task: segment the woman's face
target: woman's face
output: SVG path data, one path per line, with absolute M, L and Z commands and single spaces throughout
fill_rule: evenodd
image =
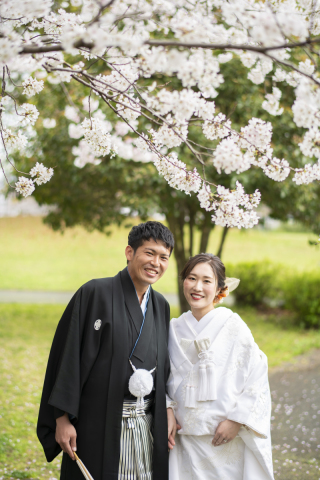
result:
M 184 280 L 184 295 L 191 308 L 191 310 L 198 309 L 210 311 L 214 306 L 213 302 L 217 292 L 217 283 L 211 266 L 207 263 L 198 263 Z

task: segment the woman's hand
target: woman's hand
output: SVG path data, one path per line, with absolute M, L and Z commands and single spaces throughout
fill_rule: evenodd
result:
M 216 430 L 215 435 L 212 441 L 213 446 L 218 446 L 224 443 L 226 443 L 234 439 L 240 430 L 241 424 L 233 421 L 231 420 L 223 420 L 218 426 Z
M 175 444 L 175 437 L 176 433 L 181 427 L 177 423 L 175 418 L 174 413 L 172 408 L 167 408 L 168 431 L 168 446 L 169 450 L 172 450 Z

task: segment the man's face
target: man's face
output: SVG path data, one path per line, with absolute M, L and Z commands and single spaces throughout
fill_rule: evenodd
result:
M 152 239 L 148 240 L 145 240 L 143 244 L 135 252 L 131 246 L 127 246 L 125 252 L 127 260 L 129 261 L 128 268 L 130 275 L 135 285 L 146 286 L 153 284 L 160 279 L 167 269 L 170 255 L 170 250 L 161 240 L 156 242 Z

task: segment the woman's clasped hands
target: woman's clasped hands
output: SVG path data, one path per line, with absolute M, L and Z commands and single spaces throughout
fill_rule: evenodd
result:
M 218 426 L 216 430 L 215 435 L 212 441 L 213 446 L 218 446 L 224 443 L 227 443 L 234 439 L 237 435 L 240 429 L 241 425 L 241 424 L 231 420 L 226 420 L 222 421 Z

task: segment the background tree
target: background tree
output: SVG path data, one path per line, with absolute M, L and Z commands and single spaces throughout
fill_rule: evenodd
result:
M 224 64 L 228 63 L 237 81 L 243 75 L 255 85 L 268 85 L 267 75 L 272 72 L 272 84 L 266 89 L 262 107 L 274 117 L 282 114 L 281 97 L 288 88 L 293 94 L 289 107 L 296 127 L 308 129 L 299 145 L 301 152 L 310 158 L 320 158 L 319 138 L 320 116 L 318 30 L 320 15 L 313 2 L 302 3 L 298 0 L 290 3 L 255 1 L 253 11 L 246 2 L 194 1 L 152 2 L 141 0 L 133 5 L 129 0 L 61 2 L 22 0 L 16 3 L 4 2 L 0 8 L 2 22 L 0 60 L 2 67 L 2 82 L 0 112 L 0 132 L 6 160 L 16 169 L 9 154 L 16 149 L 24 150 L 30 139 L 28 128 L 36 123 L 39 113 L 35 105 L 29 102 L 17 104 L 19 88 L 28 99 L 39 93 L 44 85 L 43 78 L 47 78 L 46 87 L 53 90 L 53 85 L 60 81 L 87 87 L 89 99 L 94 97 L 112 115 L 121 119 L 129 129 L 121 132 L 109 130 L 102 118 L 92 115 L 90 109 L 77 123 L 82 128 L 84 137 L 81 147 L 91 149 L 91 156 L 103 157 L 116 152 L 119 145 L 128 134 L 144 157 L 146 148 L 153 153 L 153 162 L 159 172 L 172 187 L 187 194 L 194 191 L 203 209 L 212 212 L 212 222 L 227 227 L 250 228 L 258 222 L 256 208 L 260 201 L 260 191 L 246 193 L 240 181 L 230 187 L 217 183 L 210 171 L 211 161 L 218 171 L 230 176 L 229 185 L 234 184 L 235 175 L 257 169 L 276 181 L 283 181 L 293 172 L 293 182 L 306 184 L 320 179 L 320 163 L 308 163 L 298 170 L 284 158 L 276 158 L 271 144 L 273 125 L 259 117 L 250 117 L 256 107 L 250 104 L 247 124 L 232 123 L 224 104 L 228 99 L 219 97 L 224 79 Z M 37 163 L 15 183 L 15 190 L 26 197 L 36 188 L 52 179 L 53 169 Z M 198 166 L 189 171 L 190 157 Z M 185 162 L 178 158 L 181 151 L 189 159 Z M 217 114 L 213 98 L 222 112 Z M 5 174 L 3 161 L 0 157 L 0 164 Z M 22 86 L 18 80 L 22 72 Z M 15 116 L 15 126 L 10 116 Z
M 155 211 L 165 215 L 168 225 L 174 234 L 176 243 L 174 254 L 177 265 L 177 277 L 188 257 L 207 250 L 208 241 L 214 226 L 211 220 L 211 214 L 200 207 L 193 194 L 189 195 L 171 188 L 163 178 L 159 176 L 152 162 L 145 163 L 126 160 L 120 157 L 105 156 L 99 165 L 88 163 L 82 168 L 75 167 L 72 150 L 80 142 L 67 134 L 70 121 L 65 117 L 64 112 L 66 98 L 82 112 L 82 100 L 87 94 L 86 88 L 70 88 L 62 83 L 53 86 L 49 95 L 44 92 L 38 97 L 37 105 L 40 110 L 46 108 L 47 117 L 57 119 L 57 126 L 53 129 L 45 128 L 40 122 L 36 125 L 38 133 L 33 142 L 29 158 L 16 156 L 16 164 L 19 169 L 27 169 L 38 159 L 55 168 L 55 175 L 45 189 L 37 189 L 34 196 L 40 204 L 55 205 L 55 209 L 44 220 L 55 229 L 63 229 L 77 225 L 81 225 L 90 230 L 96 229 L 109 234 L 111 224 L 128 223 L 128 217 L 137 212 L 143 221 Z M 265 202 L 269 207 L 274 218 L 285 220 L 295 211 L 295 218 L 304 221 L 303 211 L 316 193 L 306 187 L 302 189 L 287 180 L 280 185 L 265 177 L 260 170 L 251 170 L 238 176 L 234 175 L 219 174 L 208 158 L 206 168 L 207 178 L 229 188 L 234 188 L 236 179 L 240 178 L 245 188 L 252 189 L 256 184 L 263 193 Z M 261 101 L 266 89 L 271 89 L 271 80 L 267 78 L 264 87 L 253 85 L 242 75 L 235 79 L 231 64 L 225 64 L 223 71 L 225 81 L 220 87 L 219 101 L 216 107 L 222 108 L 232 119 L 234 125 L 241 125 L 247 122 L 252 114 L 268 120 L 270 115 L 261 108 Z M 304 160 L 296 144 L 301 132 L 292 121 L 291 112 L 288 107 L 276 125 L 273 148 L 278 156 L 290 155 L 291 160 L 296 166 L 300 166 Z M 176 151 L 190 169 L 197 163 L 186 147 L 182 146 Z M 228 230 L 225 226 L 220 241 L 220 247 L 216 253 L 221 257 Z M 187 308 L 181 286 L 178 281 L 179 300 L 182 311 Z M 293 90 L 288 88 L 283 103 L 285 107 L 292 102 Z M 198 133 L 190 131 L 190 140 L 205 143 L 205 138 L 198 139 Z M 305 224 L 310 228 L 314 216 L 305 216 Z M 195 234 L 196 230 L 200 231 L 200 241 L 196 245 Z M 116 117 L 108 114 L 108 119 L 112 122 L 117 122 Z M 319 225 L 316 221 L 313 226 L 315 232 Z M 305 197 L 301 196 L 301 190 L 305 189 Z M 244 67 L 239 64 L 237 68 L 241 71 Z

